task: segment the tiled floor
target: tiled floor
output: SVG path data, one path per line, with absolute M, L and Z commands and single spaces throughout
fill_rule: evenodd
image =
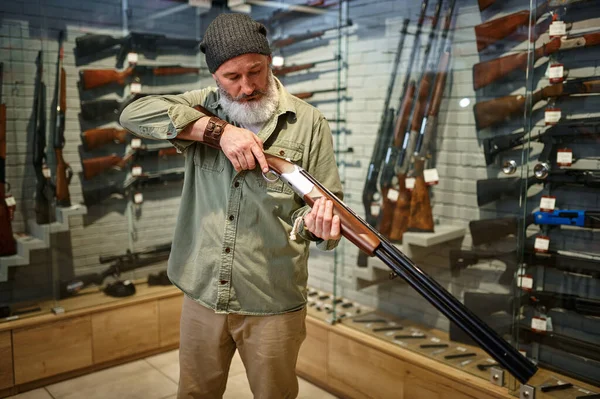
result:
M 92 399 L 175 399 L 179 372 L 178 357 L 178 350 L 175 350 L 79 377 L 13 396 L 7 399 L 77 399 L 81 398 Z M 231 366 L 226 391 L 224 395 L 224 399 L 243 399 L 252 398 L 244 367 L 237 352 Z M 299 399 L 334 399 L 334 396 L 304 380 L 300 379 L 300 388 Z

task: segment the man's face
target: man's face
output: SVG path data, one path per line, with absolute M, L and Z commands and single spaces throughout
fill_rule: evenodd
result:
M 213 77 L 224 91 L 226 91 L 233 100 L 239 102 L 250 102 L 260 100 L 267 93 L 268 85 L 268 74 L 271 57 L 265 55 L 252 53 L 254 54 L 245 54 L 231 59 L 222 64 L 214 73 Z

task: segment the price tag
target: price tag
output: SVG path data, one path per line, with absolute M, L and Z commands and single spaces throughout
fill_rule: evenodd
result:
M 16 209 L 16 201 L 14 197 L 10 194 L 9 194 L 5 196 L 5 200 L 8 210 L 8 216 L 10 221 L 14 220 L 14 216 Z
M 533 289 L 533 277 L 530 275 L 518 275 L 517 280 L 517 285 L 524 290 L 528 291 Z
M 549 68 L 548 73 L 549 81 L 551 84 L 555 84 L 560 83 L 564 81 L 564 65 L 562 64 L 552 64 Z
M 556 202 L 556 197 L 554 196 L 543 196 L 541 197 L 540 206 L 540 211 L 543 212 L 550 212 L 554 211 Z
M 547 330 L 547 324 L 546 319 L 543 318 L 533 317 L 531 321 L 531 329 L 539 332 L 546 332 Z
M 397 201 L 399 195 L 399 191 L 394 189 L 389 189 L 387 194 L 387 198 L 391 201 Z
M 411 333 L 411 336 L 419 336 L 423 335 L 422 332 L 418 331 L 415 331 Z
M 415 178 L 413 177 L 409 177 L 405 179 L 405 186 L 407 190 L 413 190 L 415 185 Z
M 434 337 L 430 339 L 431 342 L 438 343 L 442 340 L 438 339 L 440 338 Z
M 137 165 L 132 167 L 131 172 L 132 176 L 137 177 L 142 175 L 142 167 Z
M 137 138 L 133 138 L 131 141 L 130 145 L 132 149 L 137 149 L 141 147 L 142 143 L 141 139 Z
M 429 185 L 437 185 L 439 182 L 439 176 L 437 171 L 438 170 L 434 168 L 432 169 L 428 169 L 424 170 L 424 179 L 426 184 Z
M 549 108 L 545 110 L 545 124 L 548 125 L 553 125 L 557 124 L 560 120 L 562 115 L 560 109 L 553 108 Z
M 137 64 L 138 62 L 138 54 L 136 53 L 128 53 L 127 55 L 127 59 L 128 63 L 133 64 Z
M 372 215 L 374 216 L 378 216 L 380 211 L 380 206 L 375 204 L 374 204 L 370 206 L 370 210 Z
M 525 357 L 527 357 L 527 352 L 523 350 L 519 350 L 519 353 Z
M 142 87 L 141 83 L 137 82 L 133 82 L 130 86 L 130 92 L 135 94 L 136 93 L 141 93 L 142 91 Z
M 134 194 L 133 199 L 135 204 L 139 204 L 143 203 L 143 194 L 139 192 Z
M 573 161 L 573 153 L 571 149 L 565 148 L 563 149 L 558 149 L 557 152 L 557 161 L 556 161 L 558 166 L 570 167 L 572 165 Z
M 9 207 L 16 206 L 16 201 L 14 197 L 15 196 L 9 195 L 8 194 L 5 198 L 6 205 Z
M 537 236 L 534 243 L 534 248 L 535 252 L 548 252 L 549 248 L 550 241 L 549 237 L 545 236 Z
M 566 22 L 557 20 L 552 22 L 549 28 L 549 34 L 550 38 L 557 37 L 565 36 L 566 35 L 567 27 Z
M 393 342 L 401 346 L 408 346 L 406 345 L 408 344 L 403 341 L 397 340 L 393 340 Z
M 387 336 L 393 336 L 397 333 L 394 331 L 390 331 L 385 334 Z
M 463 347 L 460 347 L 460 346 L 456 348 L 456 350 L 462 352 L 466 352 L 467 349 Z

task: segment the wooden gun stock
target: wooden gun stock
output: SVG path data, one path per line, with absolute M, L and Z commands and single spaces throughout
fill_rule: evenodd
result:
M 314 94 L 314 92 L 300 92 L 302 93 L 298 93 L 292 94 L 295 96 L 300 99 L 307 99 L 311 98 Z
M 388 226 L 389 224 L 389 232 L 388 237 L 394 241 L 401 242 L 403 238 L 403 234 L 407 230 L 409 218 L 412 195 L 413 193 L 406 188 L 406 175 L 403 173 L 397 173 L 398 183 L 398 196 L 395 202 L 391 207 L 392 211 L 390 212 Z
M 408 219 L 407 231 L 426 232 L 434 232 L 434 225 L 430 200 L 429 191 L 424 178 L 424 172 L 425 158 L 418 158 L 414 160 L 415 184 L 411 194 L 410 213 Z
M 158 67 L 153 70 L 153 74 L 156 76 L 170 76 L 174 75 L 193 74 L 200 74 L 200 68 L 194 67 Z
M 170 147 L 168 148 L 159 150 L 158 152 L 158 156 L 161 157 L 163 157 L 174 156 L 178 154 L 177 149 L 174 147 Z
M 87 130 L 82 133 L 82 139 L 86 151 L 94 150 L 110 143 L 124 144 L 127 140 L 128 133 L 125 129 L 109 128 L 105 128 L 103 129 L 93 129 Z
M 478 52 L 482 51 L 489 46 L 512 35 L 520 29 L 529 25 L 530 10 L 523 10 L 503 17 L 487 21 L 474 27 L 475 31 Z M 527 36 L 525 35 L 524 41 Z
M 494 4 L 495 4 L 496 0 L 478 0 L 478 3 L 480 11 L 483 11 L 488 8 Z
M 62 149 L 55 149 L 56 163 L 56 185 L 55 194 L 58 206 L 70 206 L 71 202 L 70 199 L 69 186 L 72 176 L 72 171 L 69 164 L 64 161 Z
M 86 90 L 95 88 L 115 83 L 121 86 L 125 85 L 126 79 L 133 74 L 134 68 L 130 67 L 122 71 L 108 69 L 88 70 L 79 71 L 83 89 Z
M 122 158 L 114 154 L 113 155 L 98 157 L 87 159 L 82 160 L 83 171 L 85 180 L 89 180 L 98 175 L 112 168 L 121 168 L 125 166 L 128 160 L 128 157 Z
M 308 63 L 296 65 L 293 65 L 285 67 L 273 68 L 272 70 L 274 75 L 277 76 L 283 76 L 288 74 L 291 73 L 308 69 L 312 68 L 316 65 L 313 61 L 312 63 Z

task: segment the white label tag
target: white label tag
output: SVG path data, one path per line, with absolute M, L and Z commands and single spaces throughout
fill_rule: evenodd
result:
M 51 176 L 51 171 L 49 167 L 45 166 L 42 168 L 42 172 L 45 178 L 50 178 Z
M 407 344 L 403 341 L 397 340 L 393 340 L 393 342 L 401 346 L 407 346 Z
M 532 290 L 533 288 L 533 279 L 531 276 L 527 275 L 519 275 L 517 281 L 517 286 L 521 288 L 527 290 Z
M 371 205 L 370 210 L 372 215 L 374 216 L 378 216 L 380 211 L 380 206 L 378 205 Z
M 548 71 L 548 76 L 551 81 L 551 82 L 555 80 L 562 81 L 562 80 L 564 76 L 564 65 L 560 64 L 554 64 L 556 65 L 551 65 Z
M 14 197 L 15 196 L 10 195 L 10 196 L 5 197 L 5 201 L 7 206 L 9 207 L 16 206 L 16 201 Z
M 384 335 L 389 336 L 393 336 L 397 333 L 395 331 L 391 331 L 389 332 L 388 332 Z
M 540 206 L 540 210 L 544 212 L 550 212 L 554 210 L 555 208 L 556 198 L 554 197 L 547 196 L 543 196 L 541 197 Z
M 553 21 L 549 28 L 549 36 L 552 37 L 561 36 L 565 36 L 566 34 L 566 23 L 563 21 Z
M 572 150 L 568 149 L 561 149 L 557 150 L 557 161 L 556 161 L 558 166 L 571 166 L 573 162 L 573 154 Z
M 188 4 L 191 6 L 196 7 L 203 9 L 209 10 L 211 8 L 212 4 L 212 0 L 188 0 Z
M 538 252 L 547 252 L 549 248 L 550 239 L 547 237 L 542 236 L 538 236 L 535 240 L 534 247 L 535 251 Z
M 456 350 L 462 352 L 466 352 L 467 349 L 463 347 L 460 347 L 460 346 L 456 348 Z
M 419 331 L 414 331 L 416 332 L 412 332 L 411 335 L 412 336 L 419 336 L 424 335 Z
M 547 329 L 547 323 L 545 319 L 539 318 L 532 318 L 531 323 L 531 327 L 533 330 L 542 331 L 546 331 Z
M 140 148 L 142 143 L 141 139 L 137 138 L 133 138 L 130 144 L 132 149 L 136 149 Z
M 397 201 L 399 195 L 399 191 L 398 191 L 394 189 L 389 189 L 387 194 L 387 198 L 391 201 Z
M 142 91 L 142 87 L 141 83 L 137 82 L 133 82 L 135 83 L 131 83 L 130 88 L 130 92 L 133 93 L 141 93 Z
M 440 338 L 434 337 L 430 339 L 432 341 L 430 342 L 438 343 L 442 340 L 438 339 Z
M 547 125 L 550 124 L 555 124 L 559 122 L 561 118 L 562 114 L 561 115 L 561 110 L 546 110 L 545 113 L 545 122 Z
M 527 352 L 523 350 L 519 350 L 519 353 L 525 357 L 527 357 Z
M 131 172 L 132 176 L 137 177 L 142 175 L 142 167 L 140 166 L 133 166 L 131 170 Z
M 135 204 L 139 204 L 143 203 L 143 194 L 141 193 L 135 193 L 133 199 Z
M 128 53 L 127 55 L 127 59 L 128 63 L 133 64 L 137 64 L 138 62 L 138 54 L 136 53 Z
M 405 186 L 407 190 L 411 190 L 414 188 L 415 184 L 415 178 L 411 177 L 409 177 L 405 179 Z
M 435 185 L 439 183 L 439 175 L 437 171 L 438 170 L 434 168 L 432 169 L 428 169 L 424 170 L 424 179 L 427 185 Z

